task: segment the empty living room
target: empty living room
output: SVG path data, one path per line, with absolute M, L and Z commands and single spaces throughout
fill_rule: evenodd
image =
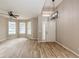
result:
M 0 58 L 79 58 L 79 6 L 79 0 L 0 0 Z

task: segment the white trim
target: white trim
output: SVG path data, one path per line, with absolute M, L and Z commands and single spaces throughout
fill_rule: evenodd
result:
M 57 41 L 55 42 L 57 43 L 66 49 L 71 52 L 77 56 L 79 56 L 79 54 L 78 54 L 66 46 L 61 43 Z
M 52 41 L 53 40 L 47 41 L 49 40 L 40 40 L 42 41 L 38 40 L 40 42 L 56 42 L 56 40 Z
M 33 39 L 37 40 L 37 38 L 31 38 L 29 39 Z

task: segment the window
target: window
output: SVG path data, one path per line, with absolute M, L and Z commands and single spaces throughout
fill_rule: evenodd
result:
M 8 30 L 9 34 L 16 34 L 16 23 L 12 21 L 9 21 L 8 26 L 9 29 Z
M 25 34 L 25 22 L 20 22 L 19 25 L 19 30 L 20 34 Z
M 27 25 L 27 34 L 31 34 L 31 28 L 32 30 L 31 26 L 31 22 L 28 22 Z

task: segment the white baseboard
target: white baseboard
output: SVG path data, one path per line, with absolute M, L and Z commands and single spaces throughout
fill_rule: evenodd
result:
M 44 40 L 39 40 L 38 38 L 38 42 L 55 42 L 57 40 L 50 40 L 52 41 Z
M 37 38 L 31 38 L 29 39 L 37 40 Z
M 3 42 L 7 40 L 8 39 L 4 39 L 0 40 L 0 42 Z
M 55 42 L 57 43 L 66 49 L 74 54 L 79 57 L 79 54 L 78 54 L 66 46 L 61 43 L 57 41 Z

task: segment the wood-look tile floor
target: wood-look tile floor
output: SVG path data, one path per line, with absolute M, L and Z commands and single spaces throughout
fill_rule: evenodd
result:
M 75 57 L 76 59 L 77 56 L 65 49 L 61 46 L 56 43 L 39 43 L 35 40 L 28 40 L 24 38 L 18 38 L 20 39 L 9 40 L 0 44 L 0 57 L 5 58 L 70 58 L 70 57 L 74 58 Z

